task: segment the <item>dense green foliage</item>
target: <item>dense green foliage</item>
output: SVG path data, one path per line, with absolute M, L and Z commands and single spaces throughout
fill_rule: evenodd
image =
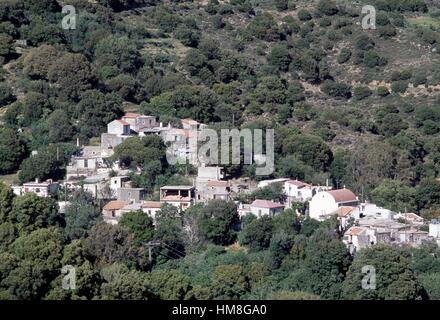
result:
M 247 1 L 220 2 L 135 0 L 72 1 L 78 12 L 77 30 L 62 30 L 61 1 L 6 0 L 0 2 L 0 176 L 14 174 L 21 183 L 38 179 L 63 179 L 69 158 L 77 152 L 75 145 L 77 138 L 84 145 L 95 143 L 109 122 L 131 111 L 157 116 L 160 122 L 179 124 L 178 118 L 193 118 L 215 128 L 252 128 L 275 129 L 275 172 L 268 178 L 289 177 L 316 184 L 332 183 L 335 188 L 345 186 L 379 205 L 398 211 L 414 211 L 429 219 L 440 216 L 440 108 L 440 81 L 438 9 L 434 1 L 413 0 L 335 1 Z M 136 211 L 125 215 L 118 227 L 101 223 L 98 205 L 83 193 L 72 197 L 64 215 L 58 214 L 55 201 L 28 195 L 16 198 L 7 187 L 0 183 L 0 298 L 9 299 L 233 299 L 396 298 L 439 298 L 439 249 L 423 248 L 410 252 L 382 247 L 372 248 L 351 258 L 342 244 L 335 224 L 300 219 L 290 209 L 274 219 L 247 220 L 241 231 L 234 203 L 218 201 L 192 208 L 183 214 L 168 206 L 162 207 L 155 222 Z M 131 170 L 130 177 L 135 187 L 143 187 L 152 198 L 159 185 L 187 183 L 188 166 L 169 166 L 165 159 L 166 146 L 156 137 L 132 137 L 117 147 L 112 160 Z M 359 290 L 359 269 L 366 263 L 377 264 L 383 287 L 373 293 Z M 77 266 L 78 288 L 73 292 L 61 289 L 61 266 L 69 264 Z M 377 30 L 361 30 L 361 8 L 365 1 L 377 8 Z M 225 167 L 229 175 L 256 178 L 254 166 L 236 165 Z M 280 201 L 280 191 L 271 186 L 249 195 L 246 200 L 257 198 Z M 150 264 L 145 241 L 159 241 L 162 245 L 154 249 Z M 17 40 L 26 40 L 28 45 L 18 45 Z M 298 211 L 304 210 L 304 204 L 296 204 Z

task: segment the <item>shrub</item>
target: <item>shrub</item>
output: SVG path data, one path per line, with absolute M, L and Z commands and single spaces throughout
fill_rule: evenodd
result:
M 347 99 L 351 98 L 351 87 L 348 85 L 344 83 L 340 83 L 332 81 L 326 81 L 321 87 L 322 91 L 326 94 L 332 97 L 337 98 L 342 98 Z
M 340 64 L 342 64 L 350 60 L 352 53 L 348 48 L 343 48 L 340 53 L 337 59 L 337 62 Z
M 368 87 L 364 86 L 359 86 L 361 87 L 356 87 L 353 91 L 353 95 L 356 100 L 362 100 L 372 95 L 372 92 Z
M 388 89 L 386 88 L 388 87 L 381 86 L 377 88 L 377 95 L 383 97 L 388 96 L 390 93 Z
M 298 11 L 298 16 L 299 20 L 304 21 L 308 21 L 312 19 L 312 16 L 309 11 L 305 9 L 302 9 Z
M 336 4 L 333 0 L 320 0 L 318 4 L 317 5 L 316 9 L 318 13 L 331 16 L 337 14 L 339 10 Z
M 15 99 L 12 89 L 8 84 L 4 83 L 0 83 L 0 107 L 4 106 L 14 101 Z
M 397 81 L 392 83 L 391 88 L 392 92 L 397 93 L 405 93 L 407 88 L 408 88 L 408 82 L 406 81 L 400 80 L 402 81 Z

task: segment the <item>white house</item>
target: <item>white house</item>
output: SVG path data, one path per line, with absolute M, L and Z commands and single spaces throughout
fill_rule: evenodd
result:
M 440 238 L 440 221 L 436 219 L 432 219 L 429 225 L 429 236 L 435 238 Z
M 357 196 L 351 191 L 347 189 L 337 189 L 339 190 L 326 191 L 322 191 L 315 194 L 309 204 L 309 214 L 311 218 L 318 220 L 323 220 L 327 218 L 336 211 L 339 207 L 344 206 L 357 206 L 359 203 Z
M 126 113 L 122 118 L 122 120 L 128 123 L 129 123 L 130 127 L 131 130 L 138 133 L 145 129 L 147 129 L 152 128 L 157 126 L 156 117 L 152 116 L 148 116 L 134 113 Z
M 161 205 L 160 201 L 143 201 L 142 205 L 141 203 L 142 211 L 146 213 L 155 221 L 157 212 L 160 211 Z
M 129 135 L 130 133 L 130 124 L 126 121 L 119 119 L 117 119 L 107 124 L 107 132 L 108 134 L 121 135 Z
M 371 244 L 370 233 L 369 235 L 370 231 L 369 229 L 365 227 L 361 227 L 353 226 L 345 232 L 342 241 L 348 248 L 351 254 L 357 251 L 370 245 Z
M 276 178 L 278 179 L 262 180 L 258 183 L 258 188 L 263 188 L 268 186 L 272 184 L 282 184 L 290 180 L 287 178 Z
M 263 215 L 267 215 L 270 217 L 272 217 L 280 213 L 284 210 L 284 205 L 279 203 L 277 203 L 267 200 L 266 200 L 257 199 L 250 205 L 251 213 L 258 217 L 262 217 Z
M 103 207 L 102 215 L 103 214 L 104 221 L 113 225 L 117 224 L 120 218 L 123 214 L 123 208 L 129 204 L 128 201 L 118 200 L 114 200 L 109 202 Z
M 37 196 L 42 197 L 50 197 L 52 193 L 56 192 L 59 187 L 59 183 L 53 183 L 52 180 L 48 180 L 44 182 L 40 182 L 37 178 L 34 182 L 29 182 L 25 183 L 21 186 L 12 186 L 13 191 L 16 195 L 20 196 L 26 193 L 35 193 Z
M 389 219 L 393 219 L 393 218 L 396 213 L 388 209 L 383 208 L 371 203 L 362 203 L 359 207 L 361 216 L 366 217 L 371 217 Z

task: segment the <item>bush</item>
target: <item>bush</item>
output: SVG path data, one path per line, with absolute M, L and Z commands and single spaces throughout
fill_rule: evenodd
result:
M 402 81 L 397 81 L 392 83 L 391 88 L 392 92 L 395 93 L 405 93 L 407 88 L 408 88 L 408 82 L 406 81 L 400 80 Z
M 340 53 L 337 59 L 337 62 L 340 64 L 342 64 L 350 60 L 352 53 L 348 48 L 343 48 Z
M 4 83 L 0 83 L 0 107 L 4 106 L 14 101 L 15 99 L 12 89 L 8 84 Z
M 431 135 L 436 134 L 439 130 L 439 125 L 435 121 L 428 119 L 423 122 L 423 126 L 422 129 L 423 133 L 427 135 Z
M 388 96 L 390 93 L 388 89 L 386 88 L 388 87 L 381 86 L 377 88 L 377 95 L 383 97 Z
M 348 85 L 344 83 L 339 83 L 332 81 L 326 81 L 321 87 L 322 91 L 326 94 L 332 97 L 336 98 L 340 98 L 347 99 L 351 98 L 351 87 Z
M 275 0 L 275 5 L 278 11 L 284 11 L 288 9 L 288 0 Z
M 362 100 L 372 95 L 372 92 L 369 88 L 365 86 L 360 86 L 362 87 L 356 87 L 353 91 L 353 95 L 356 100 Z
M 304 21 L 308 21 L 312 19 L 312 16 L 308 10 L 302 9 L 298 11 L 298 16 L 299 20 Z
M 416 86 L 423 85 L 427 83 L 427 79 L 424 73 L 419 72 L 415 74 L 414 74 L 412 78 L 412 82 L 414 86 Z
M 336 4 L 333 0 L 320 0 L 316 8 L 317 12 L 324 15 L 329 15 L 329 16 L 337 14 L 339 10 Z
M 377 66 L 383 66 L 387 64 L 387 60 L 384 58 L 380 57 L 376 51 L 372 50 L 367 50 L 369 51 L 365 52 L 363 61 L 365 66 L 371 68 L 373 68 Z
M 278 69 L 282 71 L 286 71 L 288 68 L 291 61 L 291 59 L 287 46 L 283 44 L 276 44 L 272 49 L 267 58 L 268 62 L 272 65 L 277 67 Z

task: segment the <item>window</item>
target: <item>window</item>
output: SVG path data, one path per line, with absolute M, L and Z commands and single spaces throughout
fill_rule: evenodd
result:
M 88 168 L 88 159 L 84 159 L 84 168 Z
M 111 211 L 112 218 L 113 217 L 115 217 L 115 211 Z
M 258 216 L 261 217 L 262 211 L 260 208 L 258 211 Z

